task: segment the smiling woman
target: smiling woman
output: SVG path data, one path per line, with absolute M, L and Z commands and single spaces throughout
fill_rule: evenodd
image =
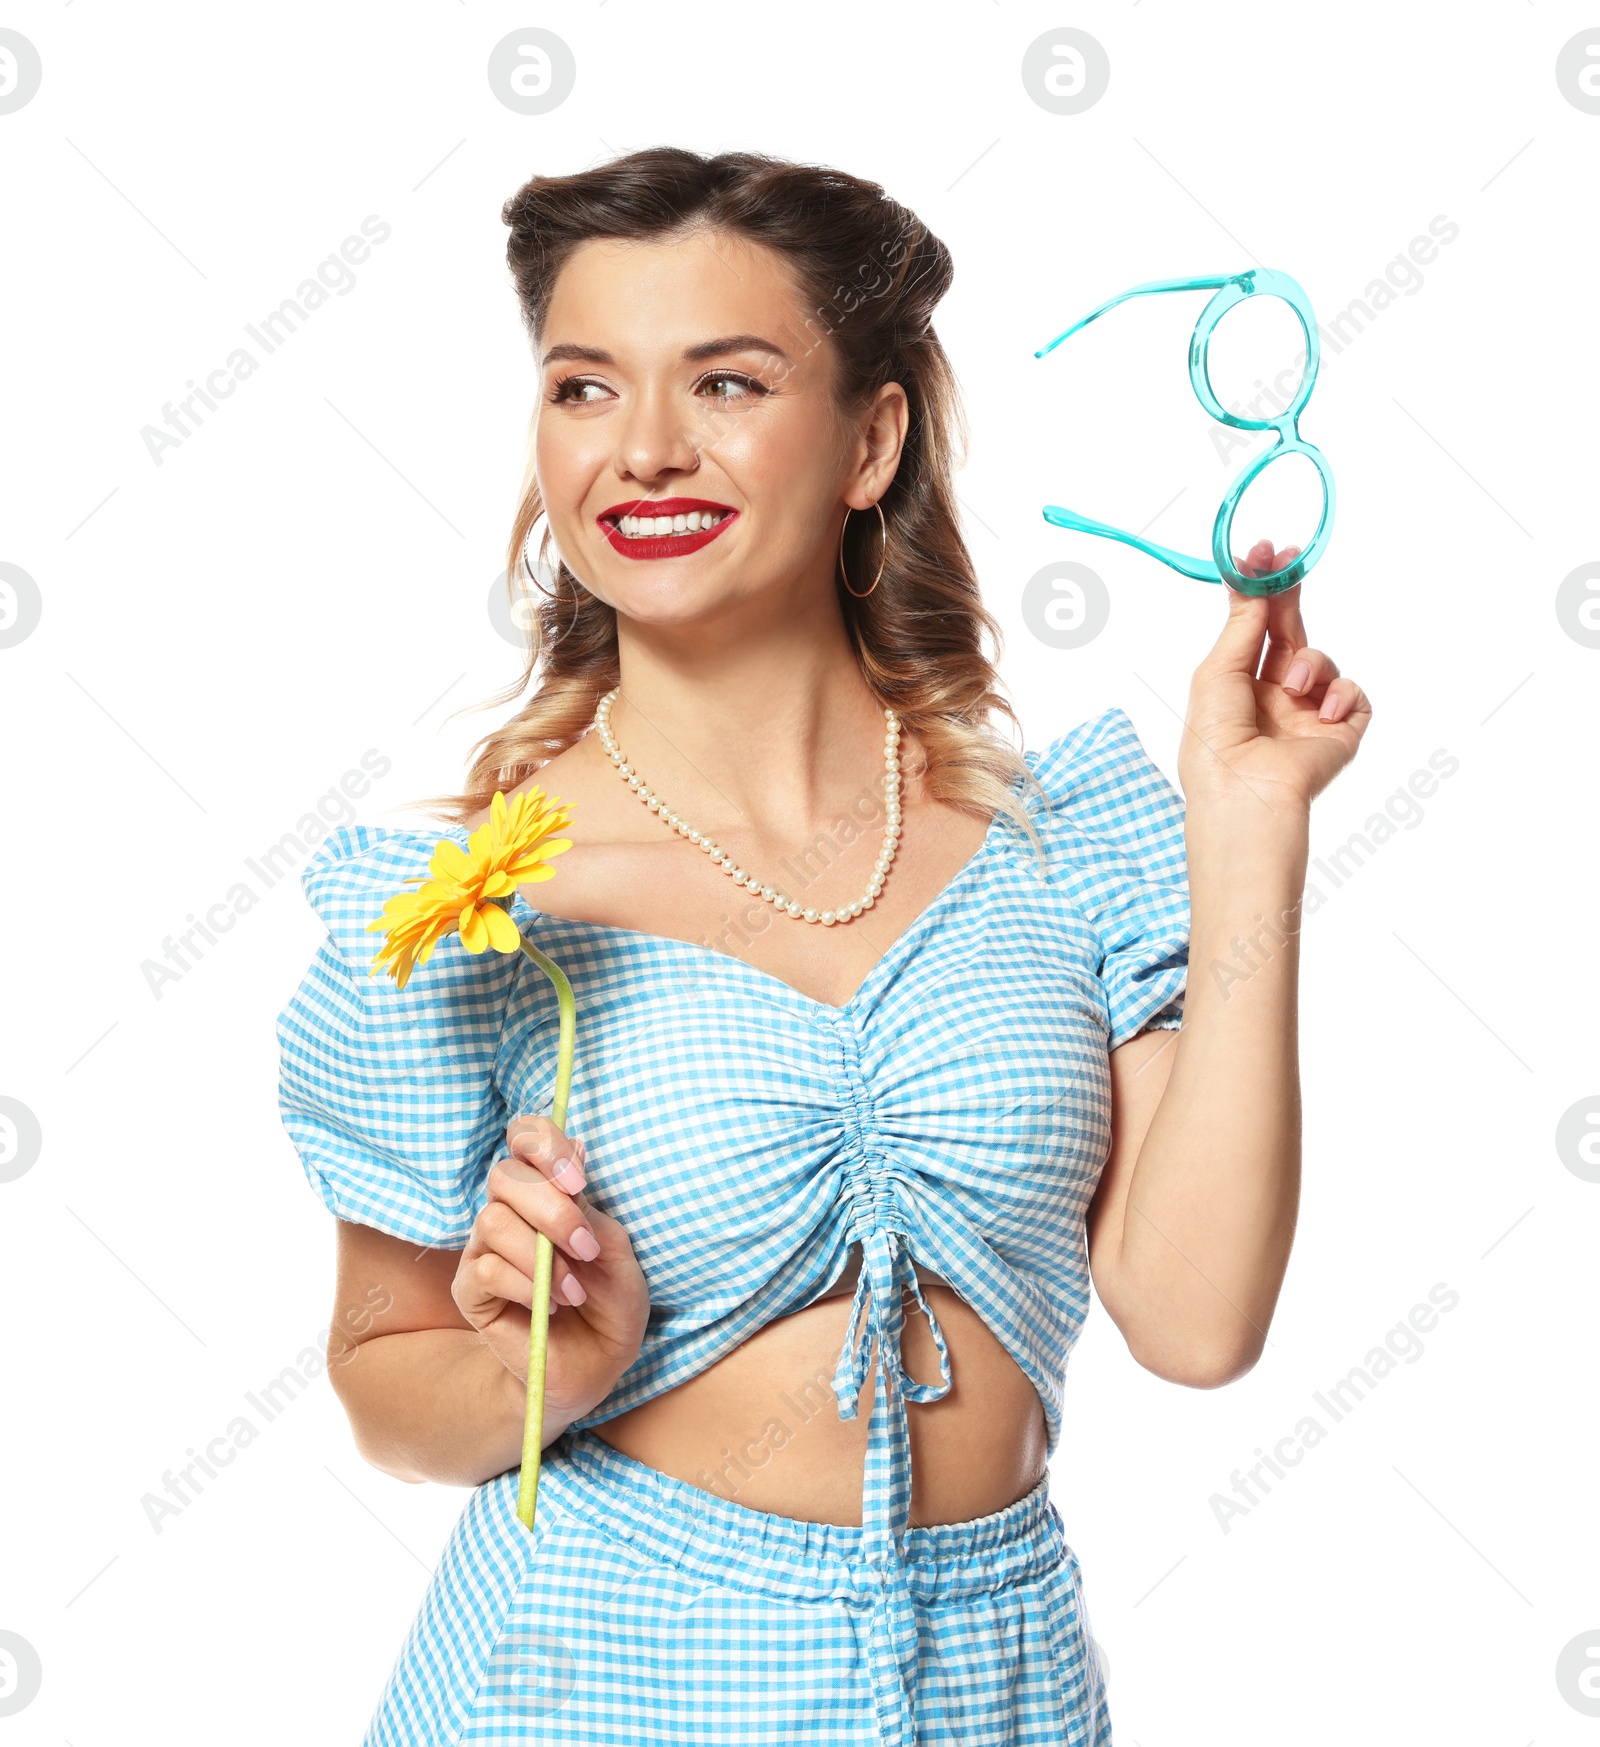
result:
M 510 548 L 515 577 L 541 518 L 557 555 L 535 617 L 518 713 L 483 739 L 464 794 L 434 801 L 463 845 L 496 795 L 541 788 L 575 815 L 559 878 L 506 899 L 514 922 L 571 976 L 583 1035 L 565 1132 L 551 1121 L 557 1005 L 542 977 L 448 935 L 401 999 L 364 974 L 370 919 L 428 860 L 438 833 L 346 826 L 323 846 L 302 882 L 330 937 L 281 1019 L 284 1119 L 339 1230 L 339 1305 L 392 1296 L 333 1375 L 361 1451 L 391 1475 L 474 1487 L 373 1721 L 368 1744 L 489 1741 L 933 1744 L 1035 1740 L 1108 1747 L 1111 1730 L 1077 1562 L 1047 1484 L 1064 1423 L 1064 1369 L 1095 1288 L 1139 1364 L 1171 1380 L 1212 1387 L 1254 1363 L 1287 1261 L 1299 1153 L 1294 1077 L 1294 940 L 1229 1004 L 1209 986 L 1185 994 L 1191 925 L 1208 962 L 1259 913 L 1290 914 L 1303 884 L 1308 801 L 1352 754 L 1368 713 L 1361 692 L 1304 640 L 1296 594 L 1229 600 L 1225 630 L 1194 681 L 1181 797 L 1116 708 L 1022 754 L 996 728 L 1013 719 L 986 644 L 998 642 L 955 517 L 952 469 L 960 409 L 931 317 L 952 276 L 945 246 L 872 182 L 764 157 L 657 149 L 526 185 L 505 207 L 511 265 L 539 371 L 529 461 Z M 541 1234 L 555 1245 L 538 1517 L 530 1536 L 515 1517 L 535 1255 Z M 729 951 L 728 880 L 757 899 Z

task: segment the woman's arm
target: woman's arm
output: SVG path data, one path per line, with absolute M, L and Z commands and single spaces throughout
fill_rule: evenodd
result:
M 1300 1175 L 1300 1108 L 1297 1051 L 1298 927 L 1306 858 L 1304 834 L 1278 839 L 1248 819 L 1234 824 L 1191 816 L 1186 825 L 1191 901 L 1190 966 L 1182 1031 L 1147 1031 L 1112 1052 L 1113 1148 L 1090 1212 L 1090 1257 L 1096 1290 L 1142 1366 L 1168 1379 L 1198 1387 L 1218 1387 L 1248 1370 L 1259 1358 L 1286 1270 L 1296 1222 Z M 1257 917 L 1276 918 L 1289 917 L 1268 934 Z
M 1312 799 L 1353 756 L 1371 713 L 1364 695 L 1324 654 L 1306 647 L 1297 589 L 1269 599 L 1232 595 L 1224 634 L 1194 677 L 1180 769 L 1187 800 L 1185 833 L 1191 910 L 1189 968 L 1182 1030 L 1144 1032 L 1111 1053 L 1113 1145 L 1088 1216 L 1089 1260 L 1096 1290 L 1140 1363 L 1160 1376 L 1196 1387 L 1216 1387 L 1244 1373 L 1259 1359 L 1286 1271 L 1299 1207 L 1300 1151 L 1297 1009 L 1298 947 Z
M 521 1117 L 508 1128 L 507 1154 L 489 1169 L 486 1201 L 463 1251 L 430 1250 L 360 1225 L 339 1221 L 336 1305 L 329 1345 L 329 1375 L 365 1461 L 399 1479 L 473 1487 L 520 1465 L 522 1449 L 533 1276 L 540 1233 L 554 1243 L 542 1442 L 545 1446 L 604 1400 L 638 1355 L 648 1318 L 649 1291 L 622 1226 L 583 1197 L 582 1147 L 543 1117 Z M 585 1231 L 597 1241 L 600 1253 L 586 1260 L 580 1255 Z
M 329 1347 L 329 1379 L 348 1417 L 359 1453 L 369 1463 L 399 1480 L 473 1486 L 520 1464 L 525 1385 L 496 1355 L 457 1308 L 451 1289 L 461 1252 L 422 1250 L 411 1242 L 339 1220 L 335 1317 Z M 575 1409 L 566 1416 L 545 1414 L 545 1445 L 580 1414 Z

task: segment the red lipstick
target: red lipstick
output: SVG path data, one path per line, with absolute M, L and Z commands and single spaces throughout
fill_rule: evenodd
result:
M 659 499 L 640 498 L 610 506 L 597 517 L 598 526 L 616 551 L 629 558 L 652 561 L 686 555 L 708 544 L 733 522 L 739 513 L 726 504 L 686 497 L 674 497 Z M 692 515 L 700 519 L 702 525 L 679 532 L 655 533 L 623 532 L 625 519 L 629 524 L 662 517 L 688 518 Z

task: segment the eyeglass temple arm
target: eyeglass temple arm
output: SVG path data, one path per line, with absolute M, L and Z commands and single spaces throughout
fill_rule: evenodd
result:
M 1058 506 L 1044 506 L 1044 518 L 1055 526 L 1108 538 L 1133 547 L 1161 561 L 1191 579 L 1220 584 L 1224 579 L 1212 560 L 1193 557 L 1149 541 L 1142 537 L 1084 517 Z
M 1134 287 L 1108 300 L 1066 329 L 1035 354 L 1035 358 L 1042 358 L 1071 336 L 1120 304 L 1132 298 L 1144 295 L 1205 289 L 1217 289 L 1252 276 L 1248 273 L 1240 274 L 1199 276 L 1149 282 Z

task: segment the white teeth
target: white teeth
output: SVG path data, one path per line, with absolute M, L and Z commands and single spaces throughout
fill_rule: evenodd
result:
M 726 513 L 707 510 L 672 516 L 625 515 L 619 518 L 618 529 L 626 538 L 644 538 L 698 531 L 711 528 L 724 519 Z

